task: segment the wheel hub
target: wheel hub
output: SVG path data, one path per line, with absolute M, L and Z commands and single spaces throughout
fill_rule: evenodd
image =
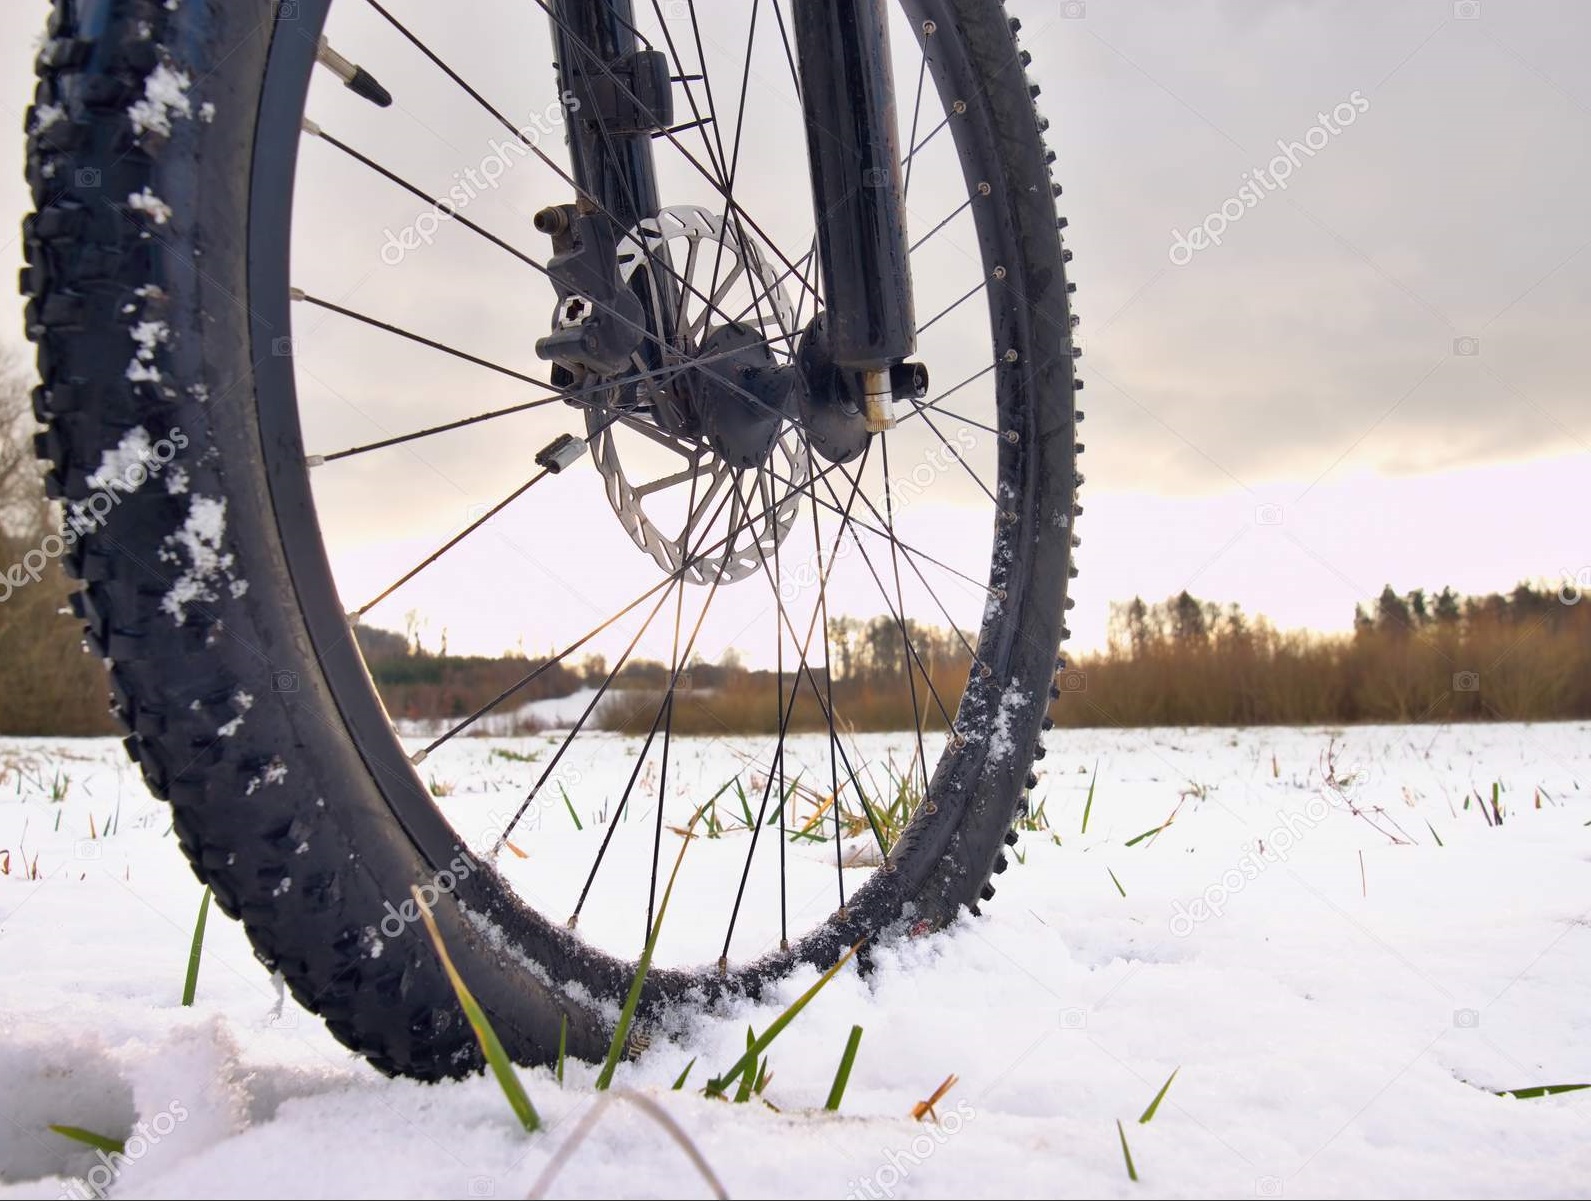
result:
M 715 329 L 700 349 L 702 364 L 690 374 L 695 411 L 713 451 L 734 469 L 760 469 L 766 462 L 787 419 L 795 416 L 794 394 L 798 383 L 798 370 L 787 363 L 781 366 L 764 337 L 750 326 L 738 323 Z

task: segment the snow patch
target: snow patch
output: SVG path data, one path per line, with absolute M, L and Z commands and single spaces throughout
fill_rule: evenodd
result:
M 226 500 L 195 494 L 190 503 L 189 513 L 182 527 L 164 539 L 161 553 L 162 560 L 183 565 L 183 570 L 162 601 L 162 608 L 178 624 L 184 622 L 188 605 L 218 600 L 217 581 L 231 582 L 234 556 L 221 550 L 226 527 Z
M 152 456 L 150 439 L 145 427 L 139 426 L 126 432 L 117 446 L 103 453 L 99 467 L 85 479 L 90 487 L 96 489 L 109 489 L 113 484 L 125 482 L 132 467 L 146 463 Z
M 990 756 L 998 760 L 1010 758 L 1016 749 L 1013 727 L 1021 709 L 1032 701 L 1030 695 L 1022 689 L 1017 678 L 1013 677 L 1011 683 L 1002 694 L 997 710 L 991 722 L 988 743 Z
M 64 107 L 57 105 L 45 104 L 37 107 L 35 111 L 35 122 L 31 133 L 37 134 L 49 129 L 59 121 L 64 119 L 66 115 Z
M 153 193 L 147 184 L 140 193 L 129 194 L 127 202 L 133 210 L 146 213 L 158 225 L 165 225 L 170 221 L 173 211 L 167 203 Z
M 172 113 L 188 119 L 192 117 L 192 103 L 186 94 L 192 83 L 191 77 L 185 72 L 178 71 L 163 63 L 157 66 L 146 79 L 144 96 L 128 108 L 128 115 L 137 134 L 152 132 L 168 137 L 172 130 Z
M 170 328 L 164 321 L 142 321 L 131 327 L 130 336 L 136 345 L 135 355 L 126 370 L 126 378 L 133 382 L 158 382 L 161 377 L 159 370 L 152 364 L 157 348 L 168 343 L 170 338 Z
M 286 765 L 282 763 L 280 759 L 273 759 L 263 771 L 251 778 L 245 789 L 245 795 L 251 796 L 263 787 L 280 784 L 286 777 L 288 773 Z
M 244 691 L 240 690 L 234 694 L 232 701 L 237 711 L 236 716 L 218 729 L 218 737 L 231 737 L 243 726 L 244 716 L 254 703 L 252 695 Z

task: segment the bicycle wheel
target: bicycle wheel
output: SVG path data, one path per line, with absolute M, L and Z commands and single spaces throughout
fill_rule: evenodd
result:
M 932 931 L 992 894 L 1048 723 L 1075 539 L 1074 326 L 1049 166 L 1014 21 L 988 0 L 904 0 L 891 27 L 921 358 L 938 382 L 884 433 L 858 433 L 856 416 L 747 388 L 807 370 L 823 324 L 787 5 L 640 4 L 635 32 L 668 56 L 677 119 L 653 138 L 664 206 L 616 229 L 624 285 L 646 313 L 647 339 L 610 379 L 553 379 L 523 349 L 563 320 L 527 208 L 574 199 L 560 157 L 537 144 L 559 121 L 588 120 L 515 66 L 549 59 L 547 8 L 481 6 L 513 57 L 494 59 L 435 7 L 337 4 L 324 0 L 169 5 L 161 0 L 57 0 L 27 126 L 35 214 L 25 222 L 29 335 L 39 344 L 39 449 L 72 528 L 66 555 L 89 645 L 107 661 L 129 752 L 163 798 L 193 869 L 301 1003 L 383 1071 L 436 1079 L 480 1068 L 479 1050 L 411 907 L 421 888 L 457 965 L 517 1060 L 548 1062 L 566 1022 L 569 1054 L 600 1058 L 690 818 L 699 823 L 645 991 L 648 1030 L 807 964 L 828 967 L 853 943 Z M 469 617 L 471 597 L 503 606 L 557 649 L 525 664 L 495 702 L 405 741 L 382 702 L 349 617 L 393 624 L 411 594 Z M 428 771 L 593 650 L 586 703 L 508 761 L 525 772 L 509 805 L 452 796 Z M 315 67 L 324 31 L 401 88 L 394 108 L 378 110 Z M 434 479 L 498 488 L 503 501 L 441 520 L 426 490 Z M 414 149 L 433 129 L 461 138 L 466 112 L 477 118 L 476 174 Z M 760 704 L 766 731 L 713 744 L 697 737 Z M 486 146 L 514 179 L 487 187 Z M 521 126 L 502 115 L 511 102 L 545 121 Z

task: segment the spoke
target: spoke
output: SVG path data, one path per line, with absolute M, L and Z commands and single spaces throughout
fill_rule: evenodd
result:
M 366 0 L 377 12 L 456 85 L 511 133 L 578 195 L 584 195 L 574 178 L 541 149 L 533 140 L 525 137 L 519 128 L 418 37 L 376 0 Z M 627 21 L 622 23 L 650 49 L 651 43 L 643 34 Z M 612 213 L 599 204 L 598 208 L 619 226 Z M 650 250 L 643 245 L 642 250 L 651 258 Z
M 955 445 L 946 438 L 925 410 L 922 415 L 929 427 L 951 456 L 996 507 L 1000 508 L 1000 503 L 995 495 L 974 470 L 961 456 Z M 886 490 L 886 509 L 888 506 L 888 494 Z
M 619 228 L 624 228 L 610 210 L 582 191 L 572 175 L 553 160 L 530 139 L 525 137 L 513 122 L 376 0 L 366 1 L 431 62 L 483 109 L 493 117 L 578 195 L 584 195 Z M 654 267 L 659 266 L 654 251 L 643 243 L 640 247 Z M 568 29 L 542 0 L 537 3 L 568 33 Z M 594 57 L 584 43 L 570 35 L 572 43 L 584 50 L 588 59 Z M 597 62 L 602 71 L 623 86 L 606 63 Z M 631 101 L 640 104 L 639 98 L 627 86 L 623 89 Z M 673 275 L 672 267 L 661 263 L 663 272 Z M 676 67 L 683 73 L 676 54 Z M 455 209 L 454 217 L 462 222 Z M 426 198 L 435 206 L 437 201 Z
M 701 453 L 700 449 L 666 432 L 650 422 L 633 415 L 625 414 L 619 418 L 619 423 L 624 427 L 653 441 L 683 458 L 693 465 L 700 461 Z
M 734 285 L 746 272 L 744 262 L 737 255 L 736 264 L 728 278 L 713 294 L 709 303 L 712 309 L 701 312 L 692 322 L 689 332 L 692 338 L 699 340 L 705 333 L 710 312 L 721 312 L 719 305 L 732 289 Z M 723 244 L 719 242 L 720 250 Z
M 317 136 L 408 192 L 435 206 L 439 202 L 424 191 L 317 126 Z M 547 267 L 463 215 L 455 214 L 452 219 L 463 227 L 480 236 L 539 273 L 550 278 L 550 273 Z M 630 328 L 666 353 L 672 350 L 661 338 L 641 324 L 631 320 L 612 306 L 592 301 L 593 305 L 613 317 L 615 321 Z M 783 422 L 791 419 L 731 380 L 723 378 L 721 385 L 753 404 L 774 413 Z M 771 344 L 776 341 L 794 339 L 795 333 L 783 333 L 758 344 Z M 703 359 L 682 365 L 678 370 L 701 366 L 712 359 Z
M 903 161 L 903 165 L 909 166 L 917 154 L 923 150 L 934 138 L 940 132 L 947 127 L 952 117 L 947 114 L 919 143 L 914 144 L 912 148 Z M 956 104 L 962 104 L 958 100 Z
M 710 71 L 707 65 L 701 37 L 701 31 L 695 0 L 687 0 L 695 48 L 703 79 L 703 86 L 709 115 L 713 123 L 712 134 L 717 147 L 717 161 L 719 169 L 718 182 L 727 184 L 729 180 L 726 163 L 726 156 L 722 138 L 722 131 L 717 112 Z
M 743 220 L 782 263 L 794 273 L 794 266 L 779 248 L 775 241 L 745 212 L 734 198 L 721 176 L 716 176 L 673 135 L 665 132 L 665 137 L 686 161 L 719 195 L 727 206 L 725 217 L 737 216 Z M 630 86 L 606 64 L 597 61 L 595 65 L 612 81 L 616 89 L 629 101 L 639 105 L 643 103 Z M 703 58 L 702 63 L 704 87 L 707 91 L 710 114 L 716 115 L 711 96 L 710 74 Z M 546 0 L 534 0 L 561 28 L 567 28 L 553 12 Z M 804 288 L 814 290 L 811 282 L 797 275 Z M 717 135 L 718 122 L 714 119 L 713 126 L 715 139 Z M 694 0 L 691 1 L 693 24 L 695 24 Z M 698 35 L 698 56 L 702 54 Z M 720 143 L 720 164 L 722 161 L 722 148 Z
M 943 412 L 950 417 L 956 415 L 940 408 L 939 403 L 997 368 L 1000 362 L 996 361 L 963 380 L 930 401 L 913 401 L 916 408 L 914 412 L 901 419 L 902 422 L 920 414 L 925 408 Z M 964 418 L 957 419 L 967 420 L 969 424 L 979 424 Z M 999 433 L 987 426 L 981 427 Z
M 574 725 L 540 775 L 490 849 L 491 856 L 498 854 L 559 764 L 579 733 L 606 695 L 610 687 L 630 658 L 639 642 L 667 601 L 670 591 L 677 590 L 683 594 L 683 583 L 676 579 L 669 581 L 669 588 L 653 607 Z
M 308 462 L 312 465 L 334 462 L 359 455 L 395 446 L 491 420 L 543 407 L 556 402 L 572 400 L 571 395 L 544 398 L 515 405 L 447 423 L 353 447 L 321 456 L 310 456 Z
M 665 591 L 634 636 L 619 660 L 606 676 L 602 684 L 562 743 L 557 751 L 502 833 L 492 849 L 493 854 L 500 850 L 558 764 L 601 701 L 631 655 L 646 630 L 668 599 L 669 592 Z M 678 588 L 682 600 L 684 588 L 681 576 L 668 580 L 669 589 Z M 614 814 L 614 823 L 623 807 L 622 802 Z M 637 772 L 645 754 L 644 749 L 637 763 Z M 605 838 L 602 845 L 604 852 L 609 838 Z M 609 624 L 623 614 L 622 613 L 609 620 Z M 628 788 L 624 799 L 627 804 L 629 793 Z M 575 918 L 571 917 L 570 926 L 574 924 Z M 611 837 L 611 827 L 607 837 Z
M 677 685 L 680 672 L 680 664 L 689 658 L 723 578 L 721 569 L 710 588 L 683 652 L 677 656 L 669 681 L 665 700 L 654 717 L 650 730 L 622 799 L 611 815 L 595 860 L 586 879 L 569 923 L 571 927 L 575 925 L 618 825 L 619 817 L 627 804 L 641 765 L 654 740 L 665 709 L 669 707 Z M 731 524 L 734 538 L 738 536 L 745 526 L 735 526 L 732 518 Z M 739 501 L 738 485 L 730 495 Z M 662 796 L 659 800 L 659 818 L 661 818 Z
M 547 390 L 556 394 L 552 399 L 561 399 L 564 391 L 551 383 L 498 364 L 403 328 L 310 294 L 301 292 L 296 295 L 301 301 L 351 319 L 509 377 Z
M 699 549 L 685 562 L 632 600 L 616 613 L 583 635 L 564 649 L 522 677 L 418 752 L 411 760 L 416 764 L 421 763 L 434 751 L 485 717 L 618 621 L 664 589 L 685 576 L 700 560 L 721 550 L 731 539 L 727 536 L 703 549 Z M 838 466 L 832 465 L 817 478 L 823 478 Z
M 980 196 L 987 195 L 988 183 L 980 183 L 976 193 L 968 198 L 920 239 L 910 245 L 908 254 L 914 253 L 928 241 L 947 226 Z
M 769 771 L 728 925 L 719 963 L 721 973 L 727 970 L 728 954 L 766 813 L 776 764 L 779 778 L 781 950 L 788 949 L 786 878 L 785 871 L 785 821 L 786 793 L 784 771 L 784 750 L 789 722 L 793 716 L 803 672 L 833 731 L 832 710 L 825 706 L 808 662 L 808 655 L 820 611 L 815 604 L 805 637 L 799 639 L 785 607 L 779 585 L 778 548 L 775 544 L 775 574 L 769 579 L 773 586 L 779 634 L 778 642 L 779 687 L 776 693 L 780 714 L 780 723 L 774 755 L 770 759 Z M 798 647 L 800 659 L 791 683 L 787 702 L 783 692 L 783 638 L 786 629 Z M 857 490 L 854 486 L 846 507 L 847 515 L 836 534 L 827 569 L 832 570 L 835 560 L 834 552 L 846 533 L 850 505 L 855 502 Z M 855 783 L 856 775 L 846 759 L 847 783 Z M 767 577 L 767 563 L 759 548 L 759 559 Z M 838 808 L 838 788 L 836 784 L 835 804 Z
M 679 647 L 683 613 L 684 593 L 683 587 L 677 595 L 671 654 L 673 674 L 667 695 L 662 764 L 658 795 L 646 926 L 643 935 L 643 944 L 650 938 L 653 926 L 664 811 L 666 805 L 668 768 L 675 694 L 673 680 L 677 679 L 681 666 Z M 694 516 L 696 481 L 693 477 L 690 497 L 687 504 L 687 512 Z M 688 546 L 692 530 L 688 521 L 681 540 Z M 735 522 L 732 510 L 729 524 L 733 529 Z M 627 804 L 629 788 L 622 802 Z
M 909 556 L 913 556 L 938 567 L 968 583 L 981 592 L 992 594 L 994 590 L 930 554 L 908 543 L 899 542 L 901 550 Z M 800 489 L 802 485 L 781 475 L 770 467 L 764 467 L 772 478 L 793 488 Z M 811 497 L 813 504 L 837 513 L 841 511 L 835 503 L 822 500 L 814 492 Z M 825 476 L 837 469 L 847 480 L 855 482 L 843 463 L 835 463 L 820 474 Z M 884 537 L 888 536 L 881 528 L 853 519 L 853 524 L 871 533 Z M 879 517 L 878 511 L 864 494 L 862 499 L 874 516 Z
M 686 72 L 683 60 L 678 51 L 659 0 L 652 0 L 653 9 L 684 89 L 694 120 L 660 135 L 669 137 L 690 128 L 700 128 L 703 147 L 719 176 L 723 178 L 723 165 L 717 158 L 712 139 L 708 135 L 708 126 L 714 123 L 713 115 L 703 116 L 690 82 L 706 82 L 704 74 L 691 75 Z M 706 65 L 698 59 L 698 64 L 705 74 Z
M 974 663 L 986 677 L 990 670 L 982 662 L 975 647 L 970 643 L 915 561 L 908 554 L 907 563 L 923 587 L 935 604 L 948 627 L 954 632 Z M 825 478 L 824 486 L 835 503 L 838 504 L 838 494 L 831 483 Z M 869 562 L 865 549 L 852 530 L 852 539 L 862 553 L 864 560 Z M 871 506 L 864 495 L 863 500 Z
M 789 37 L 787 26 L 779 0 L 773 0 L 773 7 L 797 99 L 801 100 L 801 85 L 799 72 Z
M 776 752 L 779 796 L 778 808 L 779 832 L 780 949 L 785 952 L 789 949 L 786 854 L 786 812 L 788 793 L 786 786 L 784 765 L 785 738 L 783 730 L 788 728 L 789 712 L 782 719 L 782 728 Z M 784 682 L 784 631 L 781 623 L 776 621 L 776 681 L 775 698 L 782 701 Z M 781 539 L 775 542 L 774 551 L 776 593 L 782 597 L 782 572 L 780 560 Z M 759 815 L 759 830 L 763 824 Z M 793 714 L 793 703 L 789 711 Z
M 928 56 L 925 43 L 917 82 L 911 129 L 907 144 L 911 147 L 915 145 L 920 116 Z M 908 156 L 903 187 L 903 197 L 909 196 L 912 166 L 912 162 Z
M 538 472 L 423 560 L 403 575 L 373 599 L 349 614 L 352 620 L 358 621 L 370 610 L 386 599 L 438 560 L 444 555 L 552 472 L 544 468 Z
M 898 626 L 906 643 L 905 665 L 910 673 L 910 660 L 915 659 L 924 676 L 930 692 L 947 726 L 954 729 L 954 721 L 932 682 L 925 665 L 906 633 L 905 614 L 903 601 L 898 609 L 891 602 L 888 589 L 861 540 L 856 535 L 855 528 L 859 523 L 852 521 L 851 540 L 860 553 L 883 599 L 887 614 Z M 944 606 L 924 580 L 924 586 L 942 612 L 946 612 Z M 864 494 L 862 498 L 864 504 L 877 515 L 877 509 Z M 825 485 L 837 502 L 838 496 L 826 480 Z M 900 543 L 891 537 L 890 544 L 893 553 Z M 899 563 L 896 555 L 897 591 L 901 588 L 898 573 Z M 913 678 L 914 713 L 916 711 L 915 694 L 915 682 Z M 862 478 L 862 472 L 858 472 L 858 484 Z M 973 656 L 976 661 L 976 655 L 974 651 Z M 922 573 L 918 572 L 919 580 Z M 953 629 L 955 623 L 951 621 Z
M 922 721 L 916 686 L 916 674 L 911 662 L 914 652 L 906 620 L 898 548 L 894 533 L 893 487 L 890 473 L 888 443 L 888 433 L 880 433 L 882 474 L 884 479 L 886 527 L 889 531 L 899 625 L 903 646 L 903 664 L 910 688 L 918 753 L 923 773 L 924 803 L 929 802 L 926 757 L 923 740 Z M 924 679 L 938 702 L 938 696 L 931 677 L 924 669 Z M 942 713 L 945 707 L 939 702 Z
M 416 333 L 307 293 L 299 293 L 302 301 L 507 376 L 555 392 L 552 396 L 511 406 L 455 421 L 321 456 L 321 461 L 327 463 L 500 417 L 514 414 L 561 401 L 579 403 L 586 398 L 608 393 L 621 384 L 662 381 L 741 352 L 741 348 L 672 365 L 631 374 L 615 380 L 606 380 L 583 388 L 565 391 L 548 382 L 521 373 Z M 792 336 L 782 332 L 753 345 L 767 345 L 790 340 Z
M 898 425 L 911 418 L 918 417 L 931 424 L 930 412 L 935 412 L 998 437 L 1004 437 L 1001 431 L 990 425 L 936 404 L 919 401 L 913 398 L 908 398 L 914 410 L 898 420 Z
M 825 679 L 827 695 L 826 717 L 829 733 L 831 768 L 832 806 L 834 810 L 837 884 L 839 897 L 839 912 L 845 911 L 845 898 L 839 794 L 835 756 L 837 744 L 833 713 L 833 676 L 831 647 L 829 633 L 826 588 L 826 574 L 823 563 L 817 504 L 811 505 L 815 553 L 817 557 L 820 580 L 818 603 L 823 629 Z M 812 451 L 808 443 L 809 477 L 812 473 Z M 861 473 L 865 469 L 866 451 L 858 474 L 858 486 Z M 815 487 L 812 491 L 812 500 L 816 500 Z
M 916 333 L 919 337 L 933 325 L 980 291 L 987 287 L 987 279 L 976 285 L 951 304 L 917 328 Z M 1003 276 L 1003 268 L 1000 270 Z
M 746 103 L 749 92 L 749 79 L 760 0 L 753 0 L 749 23 L 733 142 L 726 182 L 732 193 L 737 180 Z M 742 268 L 749 261 L 750 251 L 744 229 L 737 217 L 734 221 L 733 229 L 739 252 Z M 722 258 L 723 242 L 720 241 L 711 278 L 710 292 L 716 289 Z M 752 290 L 753 306 L 761 319 L 762 293 L 753 285 Z

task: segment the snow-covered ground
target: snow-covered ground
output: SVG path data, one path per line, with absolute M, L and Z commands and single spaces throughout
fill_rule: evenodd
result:
M 505 712 L 487 714 L 474 724 L 481 734 L 496 736 L 512 736 L 527 730 L 552 729 L 566 729 L 579 720 L 600 690 L 585 687 L 565 696 L 531 701 Z M 457 724 L 456 720 L 423 719 L 401 719 L 396 723 L 403 736 L 419 738 L 433 737 Z
M 693 1085 L 728 1066 L 779 1007 L 745 1007 L 621 1068 L 619 1083 L 647 1093 L 687 1130 L 732 1196 L 1591 1196 L 1591 1091 L 1520 1100 L 1493 1091 L 1591 1080 L 1591 725 L 1056 732 L 1038 792 L 1051 830 L 1028 833 L 985 914 L 941 935 L 883 950 L 870 978 L 843 973 L 772 1046 L 768 1105 L 734 1106 L 668 1087 L 694 1056 Z M 546 1070 L 523 1074 L 549 1128 L 525 1137 L 489 1078 L 435 1088 L 381 1078 L 275 992 L 234 924 L 212 916 L 194 1008 L 178 1005 L 200 888 L 179 855 L 165 808 L 148 797 L 114 741 L 0 741 L 0 1199 L 73 1195 L 72 1176 L 106 1179 L 95 1153 L 46 1130 L 61 1122 L 132 1140 L 109 1192 L 116 1196 L 524 1196 L 594 1102 L 594 1069 L 572 1065 L 564 1088 Z M 615 1103 L 564 1165 L 549 1195 L 705 1196 L 707 1188 L 678 1148 L 635 1106 Z M 425 764 L 461 824 L 508 803 L 546 760 L 547 738 L 458 740 Z M 571 764 L 580 832 L 558 798 L 525 839 L 528 858 L 586 848 L 621 748 L 604 735 Z M 677 956 L 689 957 L 688 929 L 721 925 L 712 887 L 743 833 L 692 845 L 698 877 L 676 897 Z M 742 765 L 731 744 L 705 741 L 691 747 L 670 787 L 716 786 Z M 820 1109 L 851 1025 L 865 1030 L 841 1113 Z M 939 1126 L 908 1114 L 952 1073 L 959 1078 L 938 1107 Z M 1137 1121 L 1174 1068 L 1179 1072 L 1150 1124 Z M 1116 1122 L 1124 1127 L 1140 1181 L 1128 1180 Z M 1099 778 L 1085 834 L 1083 806 L 1096 762 Z M 891 739 L 857 745 L 876 764 Z M 1496 784 L 1503 824 L 1484 816 Z M 785 984 L 786 1002 L 812 982 L 809 975 Z

